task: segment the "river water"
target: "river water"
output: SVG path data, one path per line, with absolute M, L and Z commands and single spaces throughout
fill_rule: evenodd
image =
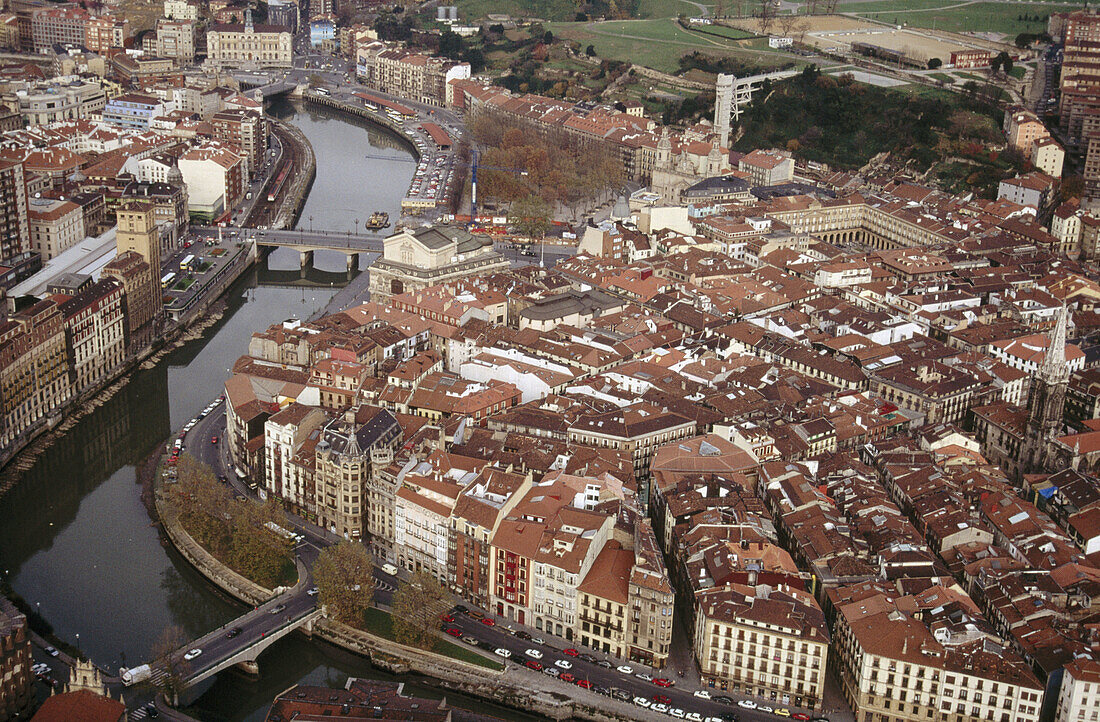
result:
M 246 351 L 250 333 L 289 317 L 307 317 L 322 308 L 347 279 L 344 254 L 317 252 L 314 269 L 299 272 L 297 252 L 281 248 L 270 255 L 267 264 L 249 272 L 226 294 L 226 314 L 200 338 L 170 353 L 152 369 L 136 373 L 124 387 L 43 453 L 0 503 L 0 574 L 52 624 L 58 636 L 78 646 L 99 664 L 114 669 L 147 660 L 151 648 L 164 629 L 177 624 L 190 636 L 196 637 L 237 617 L 242 608 L 206 582 L 162 539 L 141 502 L 135 465 L 217 396 L 233 362 Z M 398 140 L 330 113 L 280 104 L 272 112 L 300 126 L 315 148 L 319 172 L 303 214 L 313 216 L 314 227 L 345 232 L 375 209 L 396 214 L 416 163 Z M 293 635 L 269 649 L 260 659 L 261 678 L 253 681 L 233 673 L 223 674 L 191 711 L 202 720 L 262 720 L 274 695 L 298 682 L 340 685 L 349 675 L 387 677 L 371 671 L 363 659 Z

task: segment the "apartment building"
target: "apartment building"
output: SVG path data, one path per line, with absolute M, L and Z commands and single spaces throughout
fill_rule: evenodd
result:
M 12 160 L 0 160 L 0 262 L 10 259 L 30 250 L 30 241 L 26 199 L 26 189 L 22 163 Z
M 1035 113 L 1018 106 L 1006 109 L 1004 117 L 1003 128 L 1009 145 L 1024 155 L 1029 155 L 1034 142 L 1051 135 L 1039 117 Z
M 56 301 L 47 299 L 30 306 L 0 325 L 0 419 L 0 447 L 7 447 L 42 422 L 63 404 L 71 399 L 73 391 L 68 369 L 69 356 L 66 343 L 64 318 Z
M 72 201 L 46 198 L 34 198 L 29 201 L 28 219 L 31 249 L 38 252 L 45 261 L 54 258 L 83 240 L 85 236 L 84 220 L 82 208 Z
M 130 35 L 130 27 L 129 20 L 109 15 L 101 15 L 87 20 L 85 31 L 86 36 L 85 47 L 90 51 L 103 55 L 110 55 L 120 52 L 125 48 L 126 42 Z
M 103 122 L 125 128 L 144 130 L 149 128 L 151 120 L 169 110 L 161 100 L 152 96 L 135 93 L 128 93 L 108 100 L 103 111 Z
M 83 46 L 87 41 L 87 24 L 92 19 L 88 12 L 78 7 L 38 9 L 32 15 L 30 24 L 33 50 L 40 53 L 51 51 L 54 45 L 64 45 Z
M 192 0 L 164 0 L 163 12 L 163 16 L 169 20 L 196 21 L 199 19 L 200 5 Z
M 224 143 L 233 145 L 242 150 L 242 157 L 247 161 L 247 170 L 249 178 L 253 177 L 264 160 L 264 156 L 268 149 L 268 122 L 262 113 L 240 109 L 218 111 L 210 120 L 214 128 L 214 137 Z
M 1087 657 L 1078 657 L 1065 666 L 1058 698 L 1057 707 L 1054 718 L 1054 722 L 1091 722 L 1095 719 L 1100 719 L 1100 661 Z
M 367 503 L 367 487 L 371 470 L 371 449 L 387 447 L 392 449 L 401 439 L 401 430 L 397 421 L 389 411 L 375 407 L 363 406 L 358 409 L 349 411 L 325 425 L 316 447 L 315 478 L 317 523 L 331 532 L 353 540 L 362 538 L 365 520 L 364 513 Z
M 440 106 L 448 104 L 448 83 L 454 80 L 461 80 L 470 78 L 470 64 L 408 51 L 400 44 L 372 41 L 358 47 L 356 53 L 356 73 L 359 80 L 369 87 L 424 103 Z
M 71 298 L 57 297 L 64 320 L 71 367 L 71 375 L 74 392 L 78 394 L 96 384 L 118 369 L 127 356 L 124 286 L 115 279 L 105 278 L 76 293 Z
M 831 589 L 827 593 L 836 610 L 834 657 L 843 692 L 859 719 L 893 722 L 992 720 L 999 722 L 1032 722 L 1039 718 L 1044 688 L 1020 659 L 998 645 L 996 638 L 982 632 L 982 624 L 970 599 L 923 610 L 923 619 L 899 609 L 906 603 L 881 591 L 859 592 Z M 960 608 L 973 616 L 970 630 L 937 623 L 935 633 L 929 623 L 939 614 Z M 948 600 L 957 595 L 939 592 L 940 599 Z
M 192 64 L 195 60 L 196 42 L 196 23 L 192 20 L 174 20 L 162 18 L 157 20 L 156 31 L 155 54 L 163 58 L 173 59 L 177 65 L 184 66 Z
M 827 659 L 829 652 L 829 634 L 824 615 L 811 594 L 785 586 L 777 589 L 764 585 L 753 587 L 731 585 L 727 587 L 700 590 L 695 596 L 694 649 L 705 682 L 710 686 L 772 700 L 779 704 L 820 709 L 823 700 Z
M 321 427 L 329 422 L 329 417 L 320 409 L 302 404 L 294 403 L 268 418 L 264 425 L 265 444 L 266 450 L 264 484 L 268 494 L 288 505 L 290 510 L 309 519 L 315 519 L 317 515 L 314 474 L 315 453 Z
M 738 163 L 738 170 L 748 174 L 752 186 L 771 186 L 792 181 L 794 176 L 794 160 L 788 151 L 774 150 L 755 150 L 742 157 Z
M 162 298 L 159 273 L 159 268 L 155 269 L 147 263 L 140 253 L 130 250 L 119 250 L 118 255 L 104 267 L 101 275 L 105 278 L 113 278 L 123 285 L 124 317 L 126 321 L 126 336 L 128 349 L 132 349 L 140 337 L 140 332 L 158 316 L 162 307 Z
M 229 147 L 221 144 L 210 144 L 193 148 L 181 155 L 178 161 L 178 167 L 189 190 L 188 209 L 193 220 L 209 222 L 222 214 L 243 194 L 247 176 L 245 160 Z
M 25 719 L 29 718 L 36 703 L 35 686 L 35 676 L 31 669 L 33 663 L 28 624 L 25 616 L 18 611 L 10 601 L 0 595 L 0 719 L 8 720 Z

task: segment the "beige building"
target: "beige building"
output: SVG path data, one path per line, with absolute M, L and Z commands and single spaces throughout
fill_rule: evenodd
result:
M 84 225 L 83 212 L 80 206 L 70 201 L 44 198 L 34 198 L 29 201 L 28 218 L 32 250 L 41 254 L 44 261 L 52 259 L 75 245 L 84 239 Z
M 270 25 L 254 25 L 251 20 L 251 10 L 246 13 L 246 21 L 242 24 L 215 25 L 207 32 L 207 64 L 216 68 L 229 67 L 246 68 L 292 67 L 292 35 L 286 27 Z
M 370 286 L 372 298 L 382 301 L 392 296 L 468 277 L 483 275 L 508 269 L 508 261 L 499 253 L 493 250 L 491 238 L 475 235 L 455 226 L 433 226 L 403 230 L 385 239 L 383 255 L 372 263 L 370 274 Z
M 178 20 L 197 21 L 199 18 L 199 4 L 190 0 L 165 0 L 163 8 L 163 16 L 168 19 L 173 20 Z
M 408 51 L 399 44 L 373 41 L 359 46 L 356 51 L 356 77 L 368 87 L 428 104 L 441 106 L 450 102 L 448 95 L 448 83 L 453 80 L 469 79 L 470 75 L 470 64 Z
M 317 523 L 331 532 L 352 539 L 360 539 L 364 530 L 367 501 L 367 489 L 372 468 L 371 451 L 376 448 L 393 448 L 401 439 L 400 425 L 389 411 L 375 407 L 363 406 L 356 410 L 350 410 L 325 426 L 316 447 L 315 483 Z
M 48 299 L 39 302 L 17 314 L 9 320 L 0 324 L 0 448 L 7 448 L 41 423 L 72 397 L 73 391 L 68 371 L 69 365 L 63 315 L 56 301 Z
M 778 704 L 820 709 L 823 700 L 829 644 L 829 634 L 824 615 L 812 596 L 798 589 L 734 586 L 701 590 L 695 594 L 694 649 L 704 682 L 710 686 L 762 698 Z
M 156 30 L 156 47 L 155 54 L 164 58 L 171 58 L 179 65 L 189 65 L 195 61 L 195 22 L 188 20 L 169 20 L 162 18 L 157 21 Z
M 1086 657 L 1079 657 L 1065 666 L 1060 689 L 1057 708 L 1054 718 L 1055 722 L 1091 722 L 1100 718 L 1100 662 Z
M 15 98 L 18 103 L 19 113 L 29 125 L 43 125 L 61 121 L 92 117 L 101 114 L 106 105 L 107 98 L 100 81 L 71 77 L 58 79 L 49 83 L 41 83 L 16 91 Z
M 994 720 L 998 722 L 1033 722 L 1039 718 L 1044 689 L 1020 658 L 1000 647 L 997 639 L 981 628 L 987 626 L 969 597 L 942 589 L 935 599 L 938 607 L 922 611 L 923 620 L 899 610 L 907 601 L 879 592 L 849 594 L 853 589 L 827 590 L 837 612 L 834 628 L 834 655 L 843 693 L 858 718 L 886 722 L 926 722 L 931 719 L 947 722 L 967 722 L 971 720 Z M 958 621 L 936 624 L 935 615 L 958 609 L 971 616 L 972 623 L 960 630 Z
M 1035 141 L 1031 149 L 1031 162 L 1036 169 L 1053 178 L 1060 178 L 1062 174 L 1065 153 L 1061 145 L 1053 138 L 1048 136 Z
M 268 494 L 288 504 L 292 511 L 310 519 L 316 518 L 316 504 L 313 469 L 314 463 L 305 463 L 299 455 L 307 456 L 311 462 L 321 427 L 329 420 L 321 409 L 295 402 L 267 419 L 264 426 L 265 464 L 264 486 Z

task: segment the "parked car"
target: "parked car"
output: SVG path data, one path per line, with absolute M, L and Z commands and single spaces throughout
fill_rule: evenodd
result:
M 442 621 L 450 623 L 454 623 L 454 619 L 453 615 L 449 614 L 445 614 L 441 616 Z
M 633 674 L 633 668 L 627 665 L 621 665 L 615 668 L 617 671 L 623 674 Z
M 685 717 L 688 722 L 703 722 L 701 713 L 695 712 L 688 712 Z
M 787 717 L 791 717 L 792 715 L 791 711 L 786 708 L 778 708 L 772 711 L 776 716 Z
M 525 650 L 525 654 L 529 657 L 536 659 L 543 659 L 543 653 L 539 650 L 533 648 Z
M 666 695 L 658 693 L 653 695 L 652 698 L 654 702 L 662 703 L 667 704 L 671 702 L 671 699 Z
M 457 628 L 447 628 L 446 633 L 454 637 L 458 638 L 462 638 L 462 631 Z
M 751 700 L 737 700 L 737 705 L 743 708 L 748 709 L 757 709 L 758 706 L 757 703 Z
M 636 705 L 647 709 L 651 707 L 651 702 L 644 697 L 638 696 L 633 698 L 633 703 Z
M 641 672 L 634 675 L 639 679 L 645 681 L 653 681 L 653 677 L 647 673 Z
M 560 674 L 559 679 L 565 682 L 569 683 L 573 683 L 576 679 L 574 675 L 568 672 Z
M 538 671 L 542 671 L 543 666 L 540 662 L 533 660 L 528 660 L 525 662 L 525 666 L 533 670 Z
M 560 670 L 552 666 L 548 666 L 542 671 L 546 674 L 553 677 L 557 677 L 561 674 Z
M 693 692 L 693 696 L 704 699 L 711 699 L 710 693 L 706 690 L 697 690 Z
M 655 703 L 649 708 L 653 711 L 661 713 L 668 713 L 669 707 L 667 703 Z
M 576 684 L 580 687 L 587 689 L 591 689 L 592 686 L 590 681 L 587 679 L 577 679 Z
M 575 657 L 579 656 L 579 652 L 576 649 L 570 648 L 563 650 L 563 654 L 571 657 Z
M 496 626 L 496 621 L 489 617 L 485 617 L 480 620 L 483 625 L 490 626 Z
M 684 719 L 686 715 L 683 709 L 679 708 L 671 708 L 668 713 L 671 716 L 680 719 Z
M 476 638 L 468 635 L 462 637 L 462 641 L 473 646 L 479 646 L 479 642 Z
M 606 660 L 596 660 L 596 665 L 606 669 L 610 669 L 613 668 L 612 663 Z
M 509 650 L 502 648 L 498 648 L 493 652 L 497 655 L 502 657 L 506 659 L 511 658 L 512 654 Z
M 658 678 L 653 680 L 654 684 L 661 687 L 670 687 L 674 686 L 674 682 L 672 680 L 665 678 Z
M 567 670 L 572 668 L 572 664 L 566 660 L 555 660 L 554 665 L 562 669 Z

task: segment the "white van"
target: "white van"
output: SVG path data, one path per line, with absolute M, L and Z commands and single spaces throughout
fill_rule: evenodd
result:
M 381 566 L 382 571 L 392 576 L 397 576 L 398 570 L 393 564 L 386 563 Z

